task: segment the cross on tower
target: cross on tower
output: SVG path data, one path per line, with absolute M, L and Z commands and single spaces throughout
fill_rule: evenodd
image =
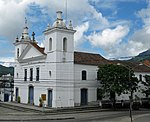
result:
M 32 36 L 32 40 L 35 41 L 35 36 L 34 38 L 35 34 L 33 31 Z
M 25 25 L 27 25 L 27 18 L 25 16 Z

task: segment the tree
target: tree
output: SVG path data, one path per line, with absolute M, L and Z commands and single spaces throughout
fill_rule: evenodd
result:
M 123 93 L 133 92 L 132 93 L 137 89 L 139 81 L 138 80 L 134 75 L 134 71 L 129 68 L 126 67 L 126 66 L 110 64 L 106 64 L 108 65 L 99 66 L 98 75 L 98 80 L 100 80 L 100 85 L 101 93 L 109 95 L 110 100 L 114 103 L 112 104 L 115 105 L 116 99 L 116 94 L 119 95 L 121 95 Z
M 143 90 L 143 93 L 147 94 L 146 95 L 147 98 L 150 94 L 150 75 L 146 75 L 144 76 L 145 80 L 145 83 L 143 80 L 142 83 L 145 87 L 145 90 Z

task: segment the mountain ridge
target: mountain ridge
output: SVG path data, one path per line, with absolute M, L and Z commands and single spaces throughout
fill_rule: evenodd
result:
M 145 51 L 140 53 L 136 56 L 133 58 L 127 61 L 136 62 L 143 62 L 145 60 L 150 60 L 150 49 L 149 49 Z
M 14 67 L 6 67 L 2 65 L 0 65 L 0 77 L 3 75 L 11 74 L 13 77 L 14 73 Z

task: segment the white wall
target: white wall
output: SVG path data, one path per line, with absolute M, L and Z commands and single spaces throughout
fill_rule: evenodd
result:
M 75 105 L 80 105 L 81 101 L 81 90 L 82 88 L 86 88 L 88 91 L 88 101 L 89 103 L 95 101 L 97 101 L 97 66 L 88 65 L 84 65 L 76 64 L 74 66 L 74 70 L 75 74 L 74 72 L 75 77 L 74 75 L 75 81 L 74 80 L 75 84 L 75 90 L 74 97 Z M 86 70 L 87 72 L 87 80 L 82 80 L 82 70 Z

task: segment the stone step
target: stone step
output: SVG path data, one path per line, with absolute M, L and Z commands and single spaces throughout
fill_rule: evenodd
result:
M 18 107 L 17 103 L 15 104 L 9 104 L 4 102 L 0 102 L 0 106 L 3 107 L 11 109 L 18 111 L 25 112 L 39 112 L 41 111 L 37 109 L 33 109 L 31 106 L 31 108 L 19 105 Z
M 69 108 L 71 107 L 65 108 L 53 108 L 45 107 L 44 109 L 41 107 L 31 105 L 18 103 L 4 102 L 0 102 L 0 106 L 8 108 L 19 111 L 26 112 L 34 112 L 39 113 L 37 112 L 42 112 L 50 114 L 65 113 L 79 113 L 77 112 L 83 113 L 88 112 L 101 111 L 101 109 L 97 106 L 87 106 L 73 107 Z

